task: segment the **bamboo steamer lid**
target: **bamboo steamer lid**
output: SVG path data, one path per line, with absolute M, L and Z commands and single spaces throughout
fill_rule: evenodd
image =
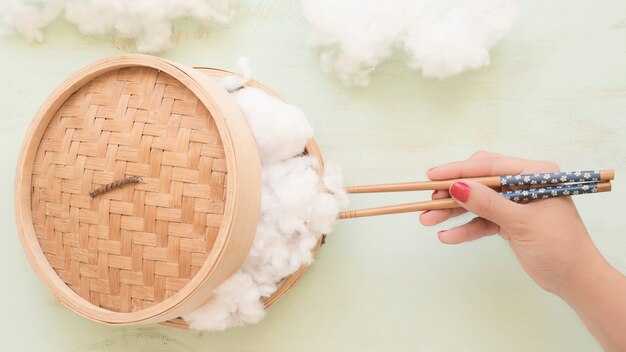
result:
M 21 240 L 29 261 L 51 292 L 66 306 L 89 319 L 109 324 L 131 324 L 163 322 L 192 311 L 210 298 L 212 290 L 239 269 L 250 248 L 259 217 L 261 182 L 258 150 L 242 113 L 226 90 L 198 71 L 150 56 L 124 55 L 101 60 L 77 72 L 53 92 L 37 113 L 26 135 L 18 161 L 15 189 L 15 213 Z M 140 178 L 140 182 L 114 188 L 92 198 L 90 191 L 129 177 Z

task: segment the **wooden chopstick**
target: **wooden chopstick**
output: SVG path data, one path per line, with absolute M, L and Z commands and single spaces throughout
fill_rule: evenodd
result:
M 424 181 L 401 183 L 371 185 L 353 186 L 346 188 L 347 193 L 366 193 L 389 192 L 415 191 L 424 190 L 447 190 L 454 183 L 463 180 L 470 180 L 482 183 L 490 187 L 513 186 L 559 185 L 571 183 L 607 181 L 614 179 L 614 170 L 609 169 L 605 170 L 591 170 L 567 172 L 512 175 L 502 176 L 492 176 L 460 179 L 433 181 Z
M 345 219 L 363 217 L 412 212 L 456 208 L 460 206 L 451 198 L 447 198 L 445 199 L 426 201 L 379 207 L 344 211 L 339 214 L 338 219 Z
M 500 194 L 506 198 L 516 202 L 524 202 L 541 199 L 560 197 L 591 193 L 606 192 L 611 191 L 611 181 L 604 181 L 602 182 L 588 182 L 574 183 L 565 185 L 545 186 L 541 185 L 526 189 L 501 192 Z M 340 213 L 338 218 L 343 219 L 372 216 L 401 213 L 456 208 L 461 207 L 451 197 L 445 199 L 435 200 L 371 208 L 345 211 Z

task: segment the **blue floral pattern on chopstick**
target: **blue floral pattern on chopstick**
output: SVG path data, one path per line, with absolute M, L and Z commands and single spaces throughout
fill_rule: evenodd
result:
M 527 189 L 502 192 L 501 195 L 510 200 L 517 202 L 526 202 L 531 200 L 552 198 L 569 196 L 590 193 L 594 193 L 598 192 L 598 182 L 592 182 L 590 183 L 582 183 L 566 185 L 556 186 L 539 187 Z
M 563 172 L 553 173 L 546 173 L 524 174 L 512 176 L 500 176 L 500 182 L 502 186 L 525 186 L 540 185 L 555 184 L 579 182 L 592 182 L 600 180 L 600 170 L 588 170 L 584 171 Z

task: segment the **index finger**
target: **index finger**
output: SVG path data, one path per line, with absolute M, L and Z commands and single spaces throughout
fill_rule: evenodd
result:
M 430 169 L 427 173 L 428 177 L 432 180 L 441 180 L 489 176 L 514 175 L 532 171 L 554 172 L 558 170 L 554 164 L 550 164 L 546 162 L 536 161 L 518 158 L 499 156 L 487 157 L 454 162 Z

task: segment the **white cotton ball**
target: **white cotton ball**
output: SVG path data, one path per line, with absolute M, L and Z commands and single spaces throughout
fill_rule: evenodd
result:
M 245 83 L 251 80 L 252 78 L 252 70 L 250 60 L 246 57 L 239 57 L 237 60 L 237 65 L 241 73 L 241 75 Z
M 170 43 L 170 38 L 172 34 L 172 28 L 171 23 L 165 23 L 161 21 L 155 21 L 153 22 L 148 22 L 144 23 L 144 28 L 141 35 L 138 36 L 136 42 L 136 47 L 139 52 L 149 53 L 161 51 L 169 47 Z
M 134 39 L 138 52 L 157 52 L 165 49 L 170 45 L 173 22 L 179 19 L 186 18 L 194 19 L 204 22 L 214 22 L 223 23 L 228 21 L 232 16 L 233 11 L 228 0 L 56 0 L 4 0 L 5 6 L 0 6 L 0 21 L 6 26 L 10 27 L 30 40 L 43 40 L 41 29 L 45 27 L 64 11 L 66 20 L 76 26 L 82 34 L 102 36 L 111 33 L 122 38 Z
M 28 42 L 36 41 L 41 42 L 44 38 L 42 30 L 58 17 L 61 12 L 63 4 L 62 0 L 35 0 L 31 1 L 17 0 L 5 0 L 0 3 L 0 24 L 3 28 L 3 32 L 7 33 L 9 28 L 13 28 L 18 33 L 25 37 Z
M 429 12 L 420 17 L 422 25 L 414 28 L 410 27 L 404 43 L 405 48 L 411 57 L 409 64 L 412 68 L 421 69 L 425 76 L 444 78 L 471 69 L 476 69 L 488 65 L 490 61 L 489 50 L 509 31 L 516 13 L 510 3 L 491 0 L 473 0 L 460 3 L 453 7 L 443 6 L 438 9 L 434 8 Z
M 309 235 L 303 236 L 296 242 L 293 243 L 292 249 L 295 255 L 292 255 L 290 264 L 292 270 L 289 272 L 294 272 L 302 266 L 311 264 L 313 260 L 312 251 L 321 237 L 322 233 L 317 232 L 315 233 L 310 233 Z M 336 217 L 336 216 L 332 220 L 333 223 Z
M 310 157 L 296 157 L 264 168 L 262 175 L 264 187 L 262 194 L 262 215 L 268 220 L 273 222 L 282 233 L 293 233 L 301 230 L 305 227 L 304 220 L 310 216 L 313 200 L 319 191 L 320 177 L 315 167 L 317 161 Z
M 240 77 L 236 76 L 232 76 L 228 75 L 230 76 L 223 77 L 218 80 L 218 83 L 225 89 L 230 92 L 233 92 L 238 89 L 242 88 L 245 83 L 245 81 Z
M 233 75 L 228 75 L 219 79 L 218 83 L 228 91 L 233 92 L 244 87 L 252 78 L 251 64 L 248 58 L 244 57 L 237 58 L 237 65 L 241 73 L 241 76 Z
M 205 330 L 223 330 L 229 327 L 258 322 L 264 315 L 264 307 L 258 298 L 259 294 L 257 287 L 249 274 L 240 271 L 225 281 L 214 291 L 213 296 L 208 302 L 199 308 L 183 317 L 189 324 L 192 329 Z
M 214 290 L 214 297 L 202 307 L 184 317 L 192 329 L 217 330 L 259 321 L 264 315 L 262 299 L 273 294 L 282 280 L 313 261 L 312 251 L 323 233 L 329 233 L 340 209 L 346 202 L 339 168 L 331 162 L 321 176 L 318 161 L 315 157 L 301 155 L 307 142 L 312 136 L 312 130 L 302 112 L 290 105 L 272 97 L 260 90 L 252 88 L 246 88 L 233 93 L 249 124 L 258 146 L 262 164 L 262 186 L 260 218 L 251 248 L 239 271 L 231 278 Z M 240 87 L 241 77 L 234 80 L 219 80 L 224 87 Z M 244 63 L 241 68 L 244 77 L 250 77 L 249 67 Z
M 65 17 L 67 21 L 74 23 L 80 32 L 89 35 L 104 35 L 113 29 L 119 16 L 124 10 L 123 6 L 117 0 L 107 1 L 83 0 L 68 0 L 65 9 Z
M 298 108 L 290 104 L 285 103 L 280 100 L 269 95 L 257 88 L 246 88 L 238 91 L 233 94 L 238 104 L 246 116 L 252 132 L 258 146 L 262 163 L 278 162 L 298 155 L 302 153 L 307 143 L 313 136 L 313 130 L 303 112 Z
M 393 6 L 389 0 L 345 0 L 341 1 L 325 0 L 304 0 L 303 4 L 305 16 L 314 28 L 309 40 L 313 46 L 323 48 L 320 56 L 323 68 L 328 71 L 337 73 L 340 79 L 348 84 L 357 85 L 369 85 L 369 76 L 376 66 L 392 55 L 396 39 L 402 33 L 403 27 L 404 10 L 402 6 Z
M 338 204 L 333 195 L 326 193 L 322 193 L 315 198 L 312 206 L 311 217 L 308 224 L 312 230 L 321 233 L 329 233 L 332 229 L 333 220 L 337 218 L 336 217 L 339 210 Z
M 213 298 L 204 306 L 184 317 L 192 329 L 221 330 L 227 327 L 256 322 L 263 317 L 261 298 L 272 296 L 281 280 L 297 271 L 301 267 L 312 262 L 312 251 L 322 234 L 330 232 L 339 211 L 340 206 L 344 204 L 345 192 L 341 184 L 341 176 L 337 167 L 331 163 L 323 175 L 319 174 L 317 159 L 309 156 L 299 156 L 275 163 L 265 164 L 262 170 L 262 186 L 261 215 L 251 249 L 239 272 L 215 290 Z
M 345 208 L 348 204 L 348 200 L 346 191 L 343 185 L 343 177 L 341 169 L 339 165 L 331 161 L 326 161 L 324 167 L 324 172 L 322 180 L 323 182 L 323 186 L 326 188 L 327 192 L 333 195 L 337 203 L 339 208 Z
M 188 314 L 182 316 L 185 321 L 189 324 L 191 329 L 219 331 L 224 330 L 231 326 L 231 315 L 232 313 L 228 304 L 215 294 L 207 303 Z
M 381 63 L 390 57 L 395 49 L 402 48 L 408 53 L 410 67 L 421 70 L 424 75 L 443 78 L 470 69 L 476 69 L 489 64 L 489 51 L 509 30 L 516 15 L 511 0 L 303 0 L 304 15 L 312 26 L 310 44 L 321 49 L 320 58 L 323 68 L 328 71 L 335 72 L 344 83 L 352 85 L 368 85 L 370 73 Z

